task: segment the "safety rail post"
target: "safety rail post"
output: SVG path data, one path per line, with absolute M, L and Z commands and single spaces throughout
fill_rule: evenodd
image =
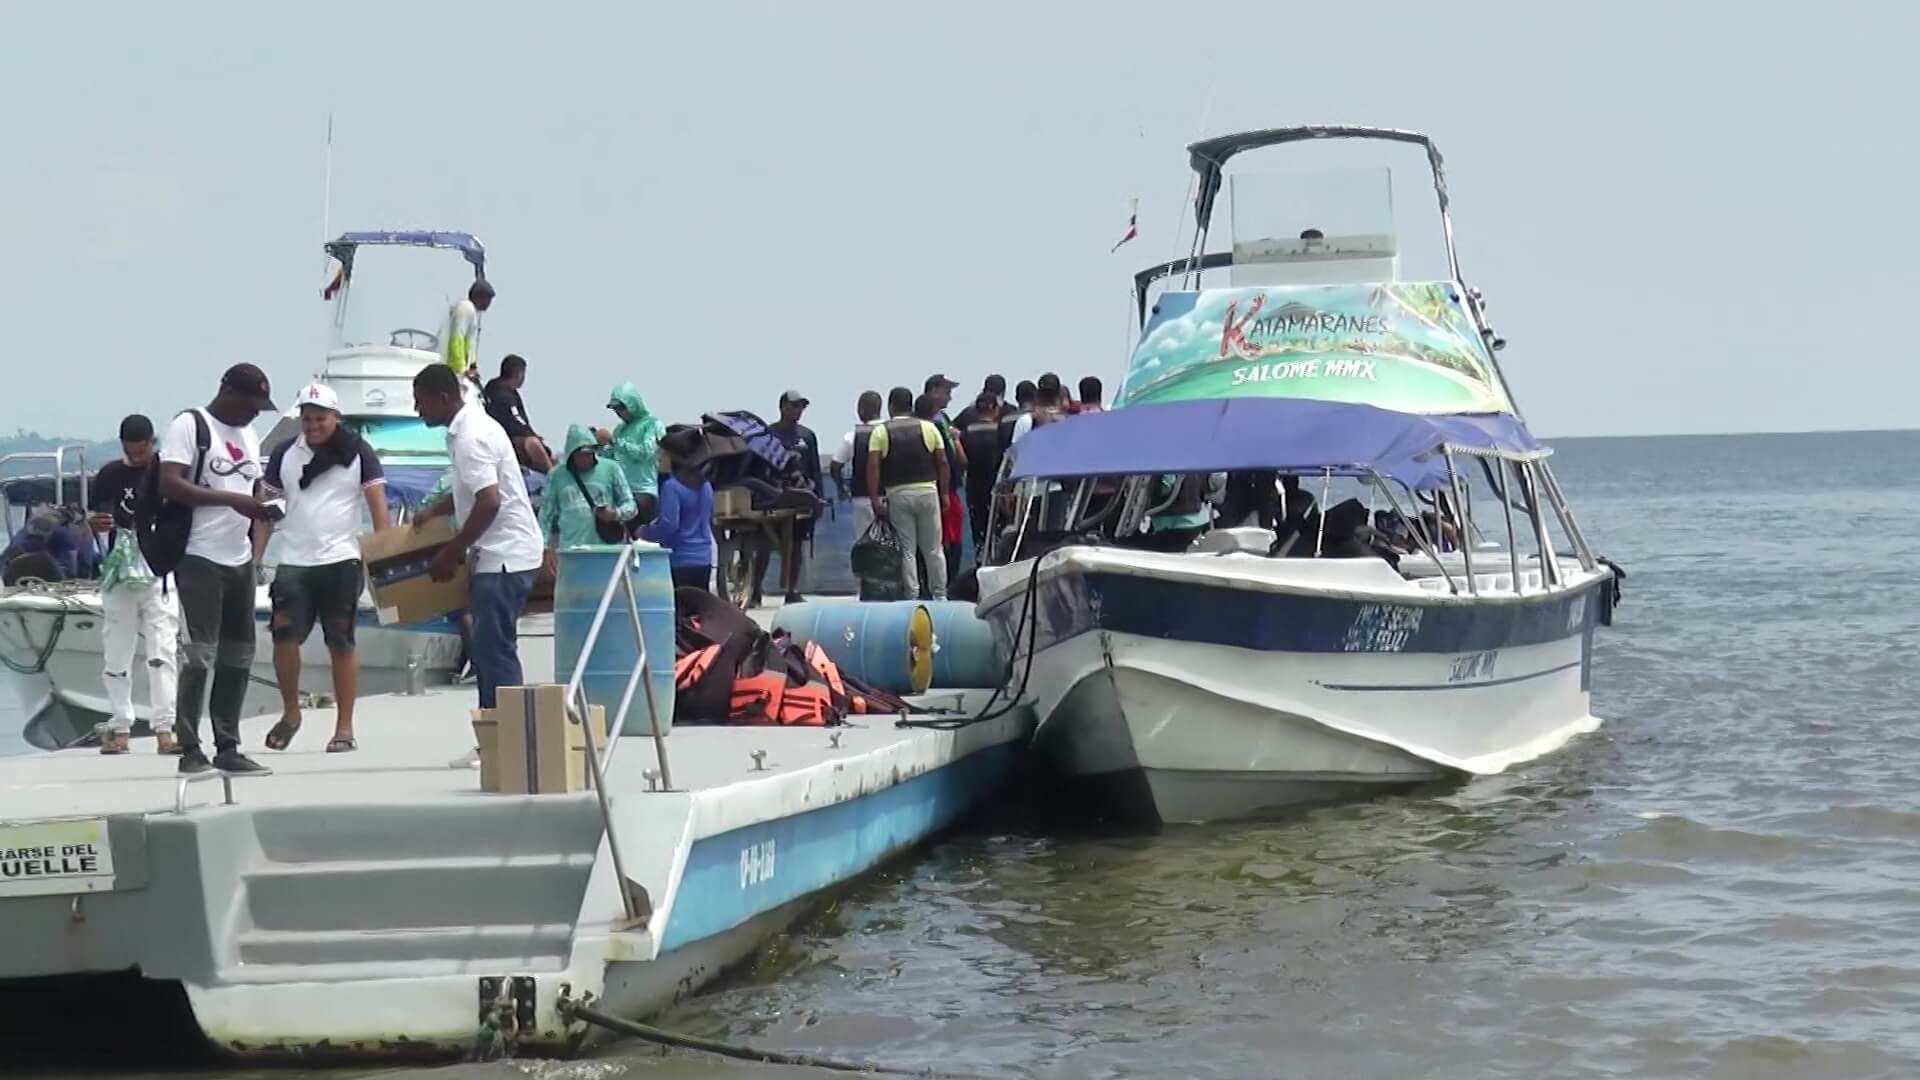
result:
M 186 799 L 190 784 L 217 779 L 223 784 L 225 805 L 235 805 L 231 775 L 222 771 L 208 771 L 199 773 L 179 775 L 176 789 L 175 814 L 184 815 L 187 811 Z
M 636 662 L 629 674 L 613 725 L 609 726 L 607 757 L 612 751 L 638 683 L 646 683 L 646 696 L 665 790 L 672 790 L 665 746 L 647 672 L 647 655 L 636 601 L 629 575 L 636 557 L 636 542 L 630 540 L 623 548 L 603 592 L 566 689 L 565 700 L 572 721 L 582 725 L 588 764 L 601 811 L 624 909 L 629 919 L 637 920 L 643 917 L 628 886 L 628 881 L 610 807 L 601 752 L 594 741 L 591 725 L 586 722 L 590 710 L 582 685 L 587 666 L 611 608 L 616 588 L 623 588 L 636 643 Z

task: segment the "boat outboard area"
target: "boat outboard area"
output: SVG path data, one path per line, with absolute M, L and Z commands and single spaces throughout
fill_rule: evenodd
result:
M 357 754 L 324 754 L 316 743 L 272 756 L 273 776 L 177 775 L 172 759 L 144 753 L 114 758 L 79 749 L 0 759 L 0 1038 L 10 1045 L 83 1047 L 100 1038 L 102 1018 L 138 1012 L 147 1030 L 158 1015 L 198 1053 L 271 1060 L 458 1058 L 474 1052 L 568 1055 L 599 1038 L 574 1010 L 640 1020 L 709 983 L 850 880 L 966 818 L 1006 783 L 1033 729 L 1032 710 L 990 687 L 934 688 L 905 698 L 914 715 L 862 715 L 832 726 L 726 726 L 667 719 L 675 704 L 654 690 L 647 643 L 672 639 L 673 608 L 663 552 L 636 544 L 581 555 L 613 570 L 596 606 L 570 607 L 566 550 L 556 614 L 523 619 L 519 647 L 529 683 L 566 682 L 569 701 L 609 701 L 606 742 L 587 734 L 585 787 L 537 795 L 482 791 L 472 687 L 433 685 L 359 701 Z M 245 720 L 242 741 L 257 746 L 275 717 Z M 623 599 L 615 585 L 623 571 L 634 579 Z
M 1034 427 L 1010 452 L 979 584 L 979 607 L 1015 655 L 1040 714 L 1034 749 L 1110 814 L 1155 824 L 1240 818 L 1442 778 L 1499 771 L 1552 750 L 1600 723 L 1589 711 L 1593 632 L 1611 621 L 1620 575 L 1591 549 L 1539 443 L 1525 426 L 1494 354 L 1506 345 L 1486 323 L 1479 294 L 1461 282 L 1439 153 L 1425 135 L 1388 128 L 1277 128 L 1203 140 L 1188 149 L 1197 176 L 1193 249 L 1135 276 L 1140 336 L 1112 410 Z M 1445 269 L 1437 280 L 1404 280 L 1391 219 L 1336 232 L 1294 224 L 1280 232 L 1258 214 L 1265 176 L 1224 176 L 1226 162 L 1244 152 L 1326 140 L 1395 144 L 1423 149 L 1438 200 Z M 1232 250 L 1206 251 L 1218 195 L 1231 191 Z

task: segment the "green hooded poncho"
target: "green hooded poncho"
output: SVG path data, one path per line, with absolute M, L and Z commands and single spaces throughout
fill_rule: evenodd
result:
M 616 463 L 624 473 L 629 486 L 635 494 L 657 495 L 658 479 L 657 455 L 659 442 L 665 431 L 665 425 L 648 411 L 634 384 L 626 381 L 614 389 L 610 397 L 610 403 L 618 403 L 626 408 L 630 417 L 612 432 L 610 444 L 601 448 L 600 453 Z
M 561 548 L 605 543 L 597 534 L 594 505 L 612 508 L 622 524 L 636 515 L 635 500 L 623 471 L 612 462 L 595 458 L 592 467 L 584 473 L 574 474 L 568 466 L 575 451 L 595 448 L 596 441 L 590 427 L 577 424 L 569 427 L 562 456 L 549 475 L 540 511 L 542 535 L 550 540 L 557 531 Z

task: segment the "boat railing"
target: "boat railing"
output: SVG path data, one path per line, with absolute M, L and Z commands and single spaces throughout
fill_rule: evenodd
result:
M 38 475 L 5 476 L 5 469 L 9 463 L 34 461 L 49 462 L 54 467 L 51 475 L 55 505 L 65 505 L 68 454 L 72 455 L 77 464 L 77 481 L 81 506 L 86 507 L 89 502 L 89 476 L 86 465 L 86 446 L 82 444 L 68 444 L 45 451 L 24 451 L 0 456 L 0 506 L 5 504 L 4 493 L 14 483 L 44 481 L 49 477 Z M 10 514 L 0 514 L 6 521 L 6 530 L 10 540 L 13 532 Z
M 588 721 L 590 710 L 583 687 L 587 667 L 613 606 L 616 592 L 621 593 L 634 640 L 635 661 L 608 728 L 605 758 L 609 759 L 638 687 L 644 693 L 659 769 L 659 785 L 649 790 L 673 791 L 669 759 L 656 701 L 648 674 L 649 660 L 631 575 L 636 559 L 636 544 L 630 541 L 622 550 L 609 577 L 564 694 L 571 722 L 582 725 L 585 741 L 586 756 L 602 816 L 620 893 L 628 919 L 639 920 L 644 914 L 629 886 L 605 782 L 605 760 L 595 744 L 592 725 Z

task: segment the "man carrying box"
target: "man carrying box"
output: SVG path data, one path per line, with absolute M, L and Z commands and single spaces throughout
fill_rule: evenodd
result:
M 438 503 L 415 520 L 415 528 L 450 512 L 461 523 L 456 535 L 435 554 L 428 569 L 434 582 L 452 581 L 463 562 L 470 562 L 472 636 L 471 661 L 478 685 L 480 708 L 496 708 L 498 688 L 524 683 L 517 647 L 517 621 L 543 558 L 544 546 L 514 449 L 504 429 L 480 408 L 466 405 L 458 378 L 449 367 L 435 364 L 423 368 L 414 379 L 415 412 L 430 426 L 447 428 L 447 446 L 452 465 L 452 500 Z

